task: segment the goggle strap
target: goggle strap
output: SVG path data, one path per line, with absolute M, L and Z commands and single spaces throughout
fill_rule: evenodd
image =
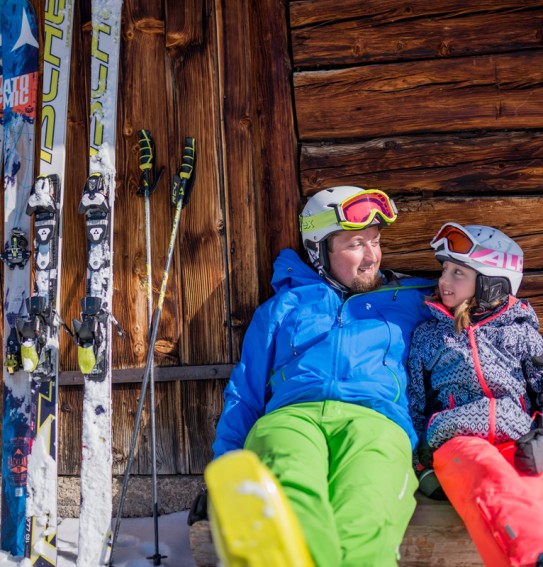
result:
M 300 217 L 300 226 L 302 231 L 311 231 L 320 230 L 338 222 L 335 209 L 330 209 L 332 210 L 323 211 L 314 215 L 309 216 L 305 217 Z

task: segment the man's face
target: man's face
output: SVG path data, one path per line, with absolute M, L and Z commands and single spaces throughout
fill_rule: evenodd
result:
M 337 281 L 349 288 L 354 292 L 366 292 L 380 287 L 381 278 L 378 273 L 382 255 L 380 245 L 380 232 L 376 225 L 363 230 L 353 231 L 342 231 L 333 236 L 329 251 L 330 273 Z

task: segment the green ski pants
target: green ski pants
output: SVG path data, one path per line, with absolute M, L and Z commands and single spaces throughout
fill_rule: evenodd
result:
M 407 435 L 401 427 L 376 411 L 352 404 L 335 401 L 325 401 L 299 404 L 283 407 L 260 418 L 250 431 L 244 447 L 256 453 L 273 472 L 281 483 L 299 519 L 312 556 L 319 567 L 387 567 L 397 565 L 399 547 L 415 506 L 414 493 L 418 484 L 412 469 L 411 446 Z

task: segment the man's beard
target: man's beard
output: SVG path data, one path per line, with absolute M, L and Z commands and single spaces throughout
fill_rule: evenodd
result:
M 370 279 L 357 276 L 353 279 L 350 286 L 350 290 L 354 293 L 367 293 L 378 289 L 382 286 L 383 282 L 383 277 L 379 274 L 377 274 Z

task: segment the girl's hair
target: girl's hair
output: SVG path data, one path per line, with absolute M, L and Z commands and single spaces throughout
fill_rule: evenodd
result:
M 460 305 L 455 308 L 454 313 L 454 328 L 457 334 L 461 335 L 463 329 L 467 329 L 470 324 L 471 320 L 471 314 L 475 311 L 478 306 L 476 299 L 474 297 L 464 300 Z
M 461 334 L 463 330 L 468 328 L 471 322 L 471 316 L 478 311 L 479 306 L 475 297 L 464 300 L 461 304 L 454 309 L 454 328 L 457 334 Z M 435 294 L 427 299 L 431 301 L 436 301 L 443 304 L 441 296 L 439 292 L 439 288 L 436 287 Z M 502 302 L 498 299 L 492 303 L 490 310 L 494 309 Z

